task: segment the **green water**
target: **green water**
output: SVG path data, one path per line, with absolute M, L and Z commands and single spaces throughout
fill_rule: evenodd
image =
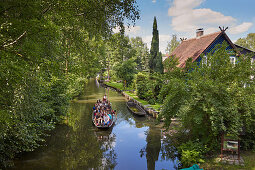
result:
M 151 116 L 141 117 L 136 117 L 129 112 L 126 106 L 126 99 L 118 93 L 109 89 L 105 89 L 101 87 L 92 79 L 87 85 L 83 95 L 71 102 L 69 110 L 69 116 L 67 125 L 58 125 L 55 130 L 51 132 L 51 136 L 48 137 L 44 145 L 33 152 L 25 153 L 14 161 L 15 166 L 11 169 L 24 170 L 28 170 L 32 169 L 39 170 L 50 169 L 54 170 L 63 169 L 73 170 L 86 169 L 118 169 L 122 170 L 147 169 L 177 169 L 177 161 L 175 149 L 171 145 L 170 139 L 162 133 L 162 130 L 155 124 L 155 120 Z M 113 128 L 104 131 L 96 129 L 92 124 L 91 117 L 92 108 L 97 99 L 102 98 L 105 92 L 112 104 L 113 109 L 117 110 L 117 120 Z

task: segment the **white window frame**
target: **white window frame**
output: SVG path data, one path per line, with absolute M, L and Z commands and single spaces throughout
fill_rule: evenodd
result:
M 230 56 L 230 63 L 234 65 L 236 64 L 236 57 L 234 56 Z

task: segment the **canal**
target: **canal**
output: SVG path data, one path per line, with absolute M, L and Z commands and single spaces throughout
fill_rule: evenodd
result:
M 127 108 L 125 98 L 120 94 L 112 90 L 101 87 L 94 80 L 90 80 L 87 85 L 83 95 L 72 101 L 69 110 L 69 116 L 66 124 L 59 125 L 52 131 L 50 136 L 46 138 L 46 141 L 43 146 L 32 152 L 22 154 L 21 156 L 14 161 L 14 170 L 25 170 L 34 169 L 38 170 L 51 169 L 55 170 L 62 169 L 101 169 L 140 170 L 147 169 L 151 170 L 158 169 L 177 169 L 178 163 L 175 150 L 171 144 L 170 140 L 162 131 L 154 118 L 149 116 L 143 117 L 137 117 L 131 114 Z M 91 114 L 92 108 L 97 99 L 101 99 L 105 93 L 107 94 L 112 106 L 117 112 L 117 120 L 113 128 L 104 131 L 96 129 L 92 124 L 91 119 Z

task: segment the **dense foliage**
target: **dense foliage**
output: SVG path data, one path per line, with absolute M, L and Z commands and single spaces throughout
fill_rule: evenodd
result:
M 105 60 L 100 60 L 100 62 L 104 67 L 103 71 L 102 69 L 103 77 L 100 79 L 104 79 L 109 76 L 108 75 L 108 69 L 111 81 L 115 81 L 119 80 L 120 76 L 123 77 L 124 75 L 117 74 L 116 69 L 120 68 L 120 67 L 125 61 L 130 60 L 134 61 L 136 71 L 148 70 L 148 60 L 149 54 L 148 49 L 145 43 L 143 42 L 141 37 L 131 38 L 121 33 L 115 33 L 111 38 L 107 40 L 105 45 L 103 46 L 107 49 L 103 51 L 103 55 L 107 56 L 106 57 Z
M 124 25 L 124 20 L 127 19 L 133 22 L 139 18 L 138 12 L 135 0 L 99 1 L 88 0 L 78 1 L 74 0 L 62 1 L 48 0 L 38 1 L 30 0 L 23 2 L 24 1 L 13 0 L 13 1 L 0 1 L 0 55 L 0 101 L 0 167 L 8 166 L 8 160 L 12 159 L 17 153 L 34 150 L 44 138 L 46 130 L 51 130 L 60 121 L 61 117 L 66 115 L 69 100 L 74 96 L 79 94 L 87 78 L 91 77 L 101 69 L 106 60 L 105 53 L 105 42 L 112 33 L 112 28 L 119 26 L 123 31 Z
M 204 146 L 201 142 L 197 141 L 188 141 L 188 142 L 181 144 L 179 148 L 178 146 L 178 153 L 182 155 L 181 158 L 182 167 L 189 167 L 195 164 L 199 163 L 203 163 L 204 161 L 204 155 L 206 154 L 207 150 L 206 146 Z
M 195 63 L 187 63 L 183 71 L 174 70 L 169 72 L 169 79 L 162 89 L 162 93 L 167 94 L 164 103 L 161 115 L 165 120 L 167 127 L 171 122 L 171 118 L 178 117 L 180 120 L 182 125 L 180 130 L 184 131 L 189 135 L 188 140 L 195 141 L 197 140 L 201 143 L 208 146 L 208 151 L 215 151 L 219 150 L 220 144 L 219 145 L 221 133 L 231 134 L 242 138 L 242 147 L 246 148 L 250 148 L 254 147 L 255 133 L 254 135 L 255 127 L 255 90 L 252 75 L 254 75 L 254 71 L 251 67 L 250 56 L 238 56 L 234 64 L 230 62 L 230 56 L 237 56 L 231 51 L 226 49 L 228 44 L 224 43 L 218 46 L 202 60 L 199 66 Z
M 155 104 L 158 100 L 159 93 L 163 83 L 162 80 L 162 75 L 158 73 L 148 74 L 140 72 L 140 73 L 137 74 L 135 83 L 136 83 L 137 96 L 141 99 L 147 100 L 149 103 L 150 104 Z
M 138 65 L 136 66 L 138 71 L 147 71 L 149 70 L 148 66 L 148 62 L 149 52 L 146 44 L 143 42 L 141 37 L 134 37 L 136 38 L 131 38 L 130 41 L 132 53 L 132 57 L 136 63 Z
M 134 76 L 136 72 L 136 63 L 131 59 L 128 60 L 123 62 L 123 63 L 116 66 L 116 73 L 119 79 L 121 79 L 124 83 L 124 87 L 128 87 L 133 82 Z

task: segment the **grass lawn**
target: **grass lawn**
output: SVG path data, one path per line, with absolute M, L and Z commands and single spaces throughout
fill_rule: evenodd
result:
M 113 82 L 104 82 L 105 84 L 109 86 L 114 87 L 121 90 L 133 90 L 133 89 L 129 87 L 128 88 L 124 88 L 123 85 L 123 83 L 119 82 L 121 83 Z
M 148 103 L 148 101 L 143 100 L 139 98 L 137 98 L 139 97 L 135 95 L 137 94 L 130 92 L 126 91 L 128 92 L 124 92 L 134 99 L 138 101 L 143 105 L 148 105 L 152 106 L 150 107 L 156 110 L 159 111 L 160 111 L 160 108 L 162 104 L 156 103 L 155 105 L 151 105 Z
M 232 165 L 225 164 L 221 163 L 217 163 L 216 164 L 215 159 L 205 160 L 205 163 L 201 164 L 200 167 L 201 168 L 203 168 L 205 170 L 223 170 L 221 169 L 228 170 L 237 170 L 235 169 L 242 170 L 255 170 L 255 152 L 249 151 L 241 151 L 241 156 L 244 160 L 244 166 Z
M 155 105 L 151 105 L 146 101 L 139 98 L 138 97 L 135 93 L 129 91 L 125 91 L 126 95 L 127 94 L 131 97 L 138 101 L 143 105 L 150 105 L 151 107 L 152 108 L 158 111 L 159 111 L 162 104 L 156 103 Z M 105 84 L 109 86 L 114 87 L 121 90 L 133 90 L 135 89 L 129 88 L 131 87 L 127 88 L 124 89 L 123 84 L 124 83 L 110 82 L 104 82 Z

